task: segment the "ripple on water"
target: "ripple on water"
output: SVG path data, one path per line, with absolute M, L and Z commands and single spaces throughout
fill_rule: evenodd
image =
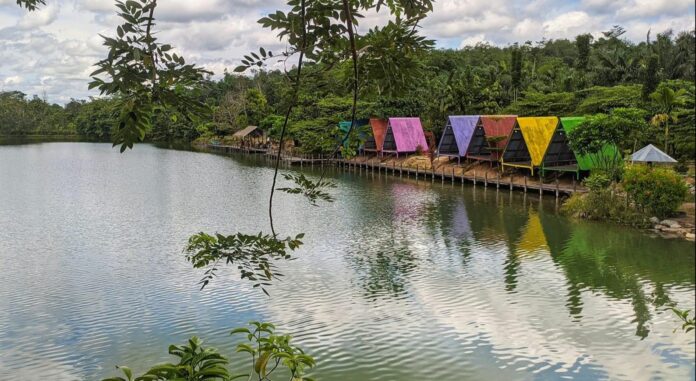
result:
M 666 308 L 674 304 L 694 310 L 694 244 L 649 238 L 628 230 L 605 225 L 572 223 L 553 213 L 554 206 L 536 198 L 501 192 L 331 171 L 329 176 L 339 183 L 334 204 L 310 209 L 301 199 L 279 193 L 275 218 L 283 234 L 307 233 L 297 260 L 281 264 L 285 278 L 270 288 L 271 298 L 253 289 L 228 268 L 202 293 L 197 288 L 201 273 L 191 270 L 180 253 L 189 235 L 198 231 L 253 232 L 267 230 L 265 203 L 268 194 L 257 190 L 268 185 L 271 169 L 249 160 L 141 146 L 123 156 L 101 144 L 43 144 L 0 148 L 0 374 L 20 380 L 83 380 L 113 375 L 115 364 L 127 364 L 137 369 L 167 359 L 166 347 L 196 335 L 231 355 L 236 340 L 227 336 L 230 329 L 255 319 L 276 322 L 279 332 L 288 332 L 320 362 L 315 374 L 320 380 L 617 379 L 694 379 L 694 337 L 671 332 L 679 324 Z

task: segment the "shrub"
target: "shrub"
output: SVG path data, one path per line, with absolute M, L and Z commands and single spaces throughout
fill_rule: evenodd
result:
M 645 212 L 648 212 L 659 218 L 667 217 L 675 212 L 684 200 L 688 191 L 687 185 L 679 175 L 670 169 L 662 168 L 653 168 L 639 165 L 635 165 L 626 169 L 622 183 L 623 187 L 627 194 L 639 209 Z
M 583 181 L 583 184 L 591 191 L 596 192 L 604 190 L 608 188 L 612 180 L 609 175 L 608 175 L 603 172 L 593 172 L 590 176 Z
M 562 212 L 576 217 L 593 220 L 613 221 L 618 223 L 641 227 L 647 226 L 647 219 L 627 202 L 627 198 L 618 191 L 616 183 L 612 181 L 612 176 L 604 172 L 595 172 L 582 182 L 588 188 L 589 192 L 585 194 L 581 194 L 577 193 L 571 196 L 564 204 L 561 209 Z
M 188 343 L 180 346 L 174 345 L 169 346 L 169 354 L 179 359 L 176 363 L 165 363 L 154 366 L 141 376 L 133 378 L 133 372 L 129 367 L 117 366 L 124 377 L 116 377 L 108 378 L 101 381 L 158 381 L 211 380 L 226 381 L 240 378 L 250 380 L 255 379 L 267 381 L 271 381 L 271 374 L 276 379 L 300 381 L 313 379 L 306 377 L 306 371 L 314 367 L 317 363 L 299 347 L 291 343 L 291 336 L 275 334 L 275 325 L 268 323 L 250 322 L 250 328 L 238 328 L 231 331 L 231 335 L 240 335 L 247 340 L 238 343 L 235 351 L 250 354 L 252 366 L 246 374 L 233 375 L 228 368 L 230 364 L 229 360 L 213 348 L 203 346 L 203 342 L 197 337 L 191 338 Z

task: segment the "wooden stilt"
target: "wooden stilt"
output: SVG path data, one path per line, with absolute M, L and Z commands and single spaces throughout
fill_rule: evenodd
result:
M 527 191 L 527 176 L 524 176 L 524 192 L 526 195 Z

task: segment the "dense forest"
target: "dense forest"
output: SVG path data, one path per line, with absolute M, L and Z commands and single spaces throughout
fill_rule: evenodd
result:
M 578 36 L 573 40 L 564 39 L 529 42 L 503 47 L 480 44 L 457 50 L 433 48 L 433 41 L 424 40 L 419 46 L 400 46 L 399 30 L 390 31 L 388 26 L 378 33 L 371 31 L 360 38 L 359 47 L 370 46 L 370 54 L 381 54 L 378 65 L 360 67 L 360 99 L 357 117 L 420 116 L 426 129 L 439 133 L 444 125 L 446 116 L 454 114 L 480 114 L 551 115 L 564 116 L 606 113 L 615 108 L 632 108 L 645 119 L 645 131 L 635 134 L 638 140 L 626 143 L 625 150 L 648 142 L 662 145 L 665 118 L 669 118 L 670 140 L 669 152 L 681 160 L 694 160 L 696 125 L 694 110 L 695 51 L 696 39 L 694 31 L 674 32 L 666 31 L 637 44 L 621 38 L 625 31 L 617 26 L 595 38 L 588 34 Z M 282 111 L 286 110 L 291 84 L 283 70 L 256 70 L 251 76 L 225 72 L 220 80 L 208 79 L 201 88 L 190 89 L 210 106 L 212 111 L 204 120 L 191 120 L 175 115 L 159 114 L 148 137 L 154 140 L 192 140 L 200 136 L 223 136 L 250 125 L 258 125 L 274 136 L 282 123 Z M 36 96 L 31 98 L 19 91 L 0 92 L 0 135 L 78 135 L 98 139 L 107 139 L 117 116 L 111 99 L 74 100 L 63 106 L 51 104 Z M 350 118 L 351 95 L 349 62 L 308 64 L 297 107 L 293 111 L 288 135 L 306 152 L 326 152 L 335 146 L 338 121 Z M 664 87 L 673 90 L 674 99 L 667 102 L 652 94 Z

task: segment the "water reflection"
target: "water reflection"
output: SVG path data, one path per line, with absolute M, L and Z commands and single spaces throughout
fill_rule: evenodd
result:
M 635 334 L 641 338 L 646 338 L 650 331 L 648 324 L 651 318 L 651 306 L 654 311 L 666 305 L 673 305 L 664 284 L 694 284 L 693 256 L 686 256 L 679 252 L 679 242 L 652 239 L 627 230 L 620 234 L 607 234 L 602 226 L 587 224 L 577 224 L 572 230 L 560 223 L 555 216 L 545 215 L 543 227 L 549 236 L 556 238 L 550 246 L 553 260 L 562 267 L 568 280 L 568 305 L 570 314 L 581 319 L 582 309 L 581 292 L 586 289 L 601 292 L 612 298 L 630 301 L 634 312 Z M 649 293 L 645 293 L 648 288 L 653 290 Z M 635 249 L 641 247 L 640 253 Z
M 315 377 L 325 381 L 353 380 L 612 379 L 694 379 L 694 337 L 671 332 L 679 324 L 666 308 L 674 304 L 694 309 L 694 244 L 653 238 L 611 225 L 575 223 L 555 214 L 555 200 L 490 188 L 452 185 L 332 170 L 329 176 L 338 183 L 335 203 L 312 209 L 292 195 L 278 194 L 276 216 L 281 234 L 306 233 L 305 243 L 296 260 L 283 264 L 284 280 L 271 288 L 271 298 L 254 292 L 230 270 L 203 293 L 196 286 L 201 274 L 193 272 L 179 253 L 187 237 L 198 230 L 227 232 L 267 230 L 266 210 L 256 206 L 265 203 L 272 170 L 261 160 L 233 158 L 141 146 L 127 155 L 120 155 L 107 144 L 46 144 L 0 148 L 0 372 L 11 379 L 98 379 L 111 374 L 112 365 L 127 363 L 138 369 L 167 358 L 163 348 L 196 333 L 227 353 L 235 351 L 225 332 L 250 320 L 273 321 L 320 360 Z

